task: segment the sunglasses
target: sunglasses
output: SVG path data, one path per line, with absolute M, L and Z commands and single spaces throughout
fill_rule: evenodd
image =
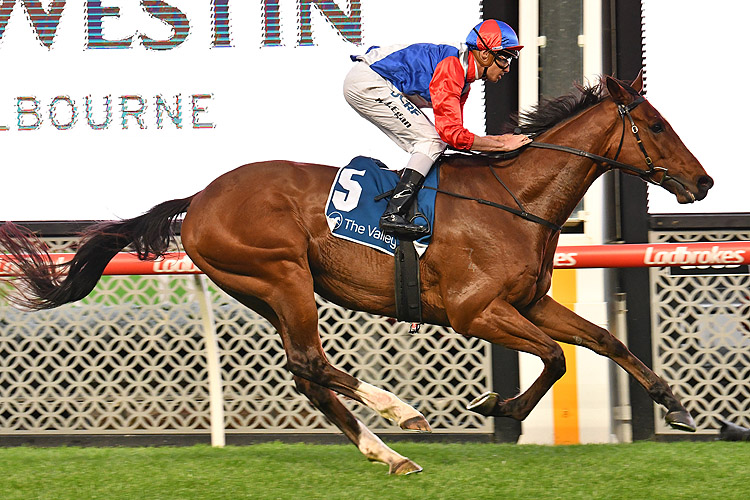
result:
M 511 62 L 511 60 L 506 57 L 498 55 L 493 52 L 494 57 L 495 55 L 494 61 L 497 66 L 501 69 L 505 70 L 506 69 L 510 66 Z

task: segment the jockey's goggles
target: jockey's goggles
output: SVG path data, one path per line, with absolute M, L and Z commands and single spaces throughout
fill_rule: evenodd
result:
M 495 54 L 494 61 L 496 65 L 502 69 L 507 69 L 510 65 L 512 60 L 508 57 Z

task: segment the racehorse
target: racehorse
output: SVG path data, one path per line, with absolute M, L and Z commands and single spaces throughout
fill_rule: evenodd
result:
M 659 112 L 641 95 L 641 75 L 631 85 L 610 77 L 562 98 L 545 101 L 523 117 L 520 129 L 536 139 L 517 156 L 455 155 L 443 160 L 432 242 L 419 263 L 422 280 L 422 311 L 424 322 L 451 327 L 457 332 L 538 356 L 545 364 L 540 375 L 525 392 L 505 400 L 493 392 L 480 395 L 467 408 L 483 415 L 524 419 L 566 369 L 560 342 L 581 345 L 615 361 L 641 384 L 655 402 L 667 408 L 666 421 L 675 428 L 695 432 L 695 422 L 667 384 L 606 330 L 586 321 L 548 296 L 559 230 L 593 182 L 605 171 L 618 168 L 668 189 L 681 204 L 703 199 L 714 182 Z M 391 393 L 359 380 L 329 364 L 321 345 L 314 293 L 342 306 L 384 316 L 396 316 L 392 257 L 331 235 L 323 208 L 337 169 L 322 165 L 271 161 L 244 165 L 217 178 L 203 190 L 187 198 L 164 202 L 136 218 L 100 223 L 87 231 L 71 263 L 54 266 L 41 242 L 27 231 L 7 223 L 0 230 L 0 245 L 16 258 L 20 278 L 10 300 L 31 309 L 51 308 L 83 298 L 94 288 L 110 258 L 130 245 L 143 260 L 163 255 L 172 240 L 174 220 L 186 212 L 181 228 L 182 246 L 194 263 L 221 289 L 268 320 L 280 334 L 296 387 L 370 459 L 388 464 L 390 473 L 405 474 L 422 470 L 419 465 L 389 448 L 339 401 L 336 392 L 362 403 L 407 430 L 431 431 L 425 416 Z M 514 210 L 499 210 L 498 206 L 519 206 Z

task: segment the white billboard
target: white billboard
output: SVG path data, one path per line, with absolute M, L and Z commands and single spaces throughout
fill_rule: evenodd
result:
M 0 57 L 4 76 L 0 91 L 0 129 L 2 194 L 0 198 L 0 220 L 76 220 L 133 217 L 164 200 L 192 195 L 220 174 L 245 163 L 277 158 L 344 166 L 355 155 L 375 156 L 395 168 L 403 166 L 409 156 L 351 109 L 342 97 L 342 82 L 352 63 L 348 55 L 361 53 L 372 45 L 421 42 L 459 44 L 481 17 L 480 1 L 426 0 L 399 1 L 393 0 L 4 0 L 0 9 Z M 475 83 L 464 113 L 467 129 L 484 134 L 483 89 L 480 81 Z
M 716 182 L 704 201 L 688 205 L 679 205 L 671 194 L 658 187 L 649 186 L 649 213 L 691 213 L 750 212 L 747 190 L 750 185 L 750 161 L 746 152 L 750 105 L 742 86 L 749 73 L 745 68 L 747 21 L 750 17 L 750 3 L 746 0 L 719 0 L 711 3 L 700 0 L 643 0 L 646 87 L 649 100 L 665 117 Z

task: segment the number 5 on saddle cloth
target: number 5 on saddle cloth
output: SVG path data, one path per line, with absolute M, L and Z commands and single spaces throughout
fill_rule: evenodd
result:
M 398 183 L 398 173 L 389 170 L 380 160 L 358 156 L 345 167 L 339 170 L 331 188 L 325 210 L 329 228 L 334 236 L 359 243 L 394 256 L 396 260 L 396 293 L 397 319 L 421 324 L 421 312 L 418 256 L 422 256 L 431 240 L 431 233 L 415 241 L 401 241 L 395 236 L 383 233 L 379 227 L 379 218 L 387 207 L 388 195 Z M 434 208 L 440 167 L 434 166 L 422 186 L 433 189 L 420 189 L 417 202 L 413 208 L 416 212 L 415 222 L 432 228 L 434 223 Z

